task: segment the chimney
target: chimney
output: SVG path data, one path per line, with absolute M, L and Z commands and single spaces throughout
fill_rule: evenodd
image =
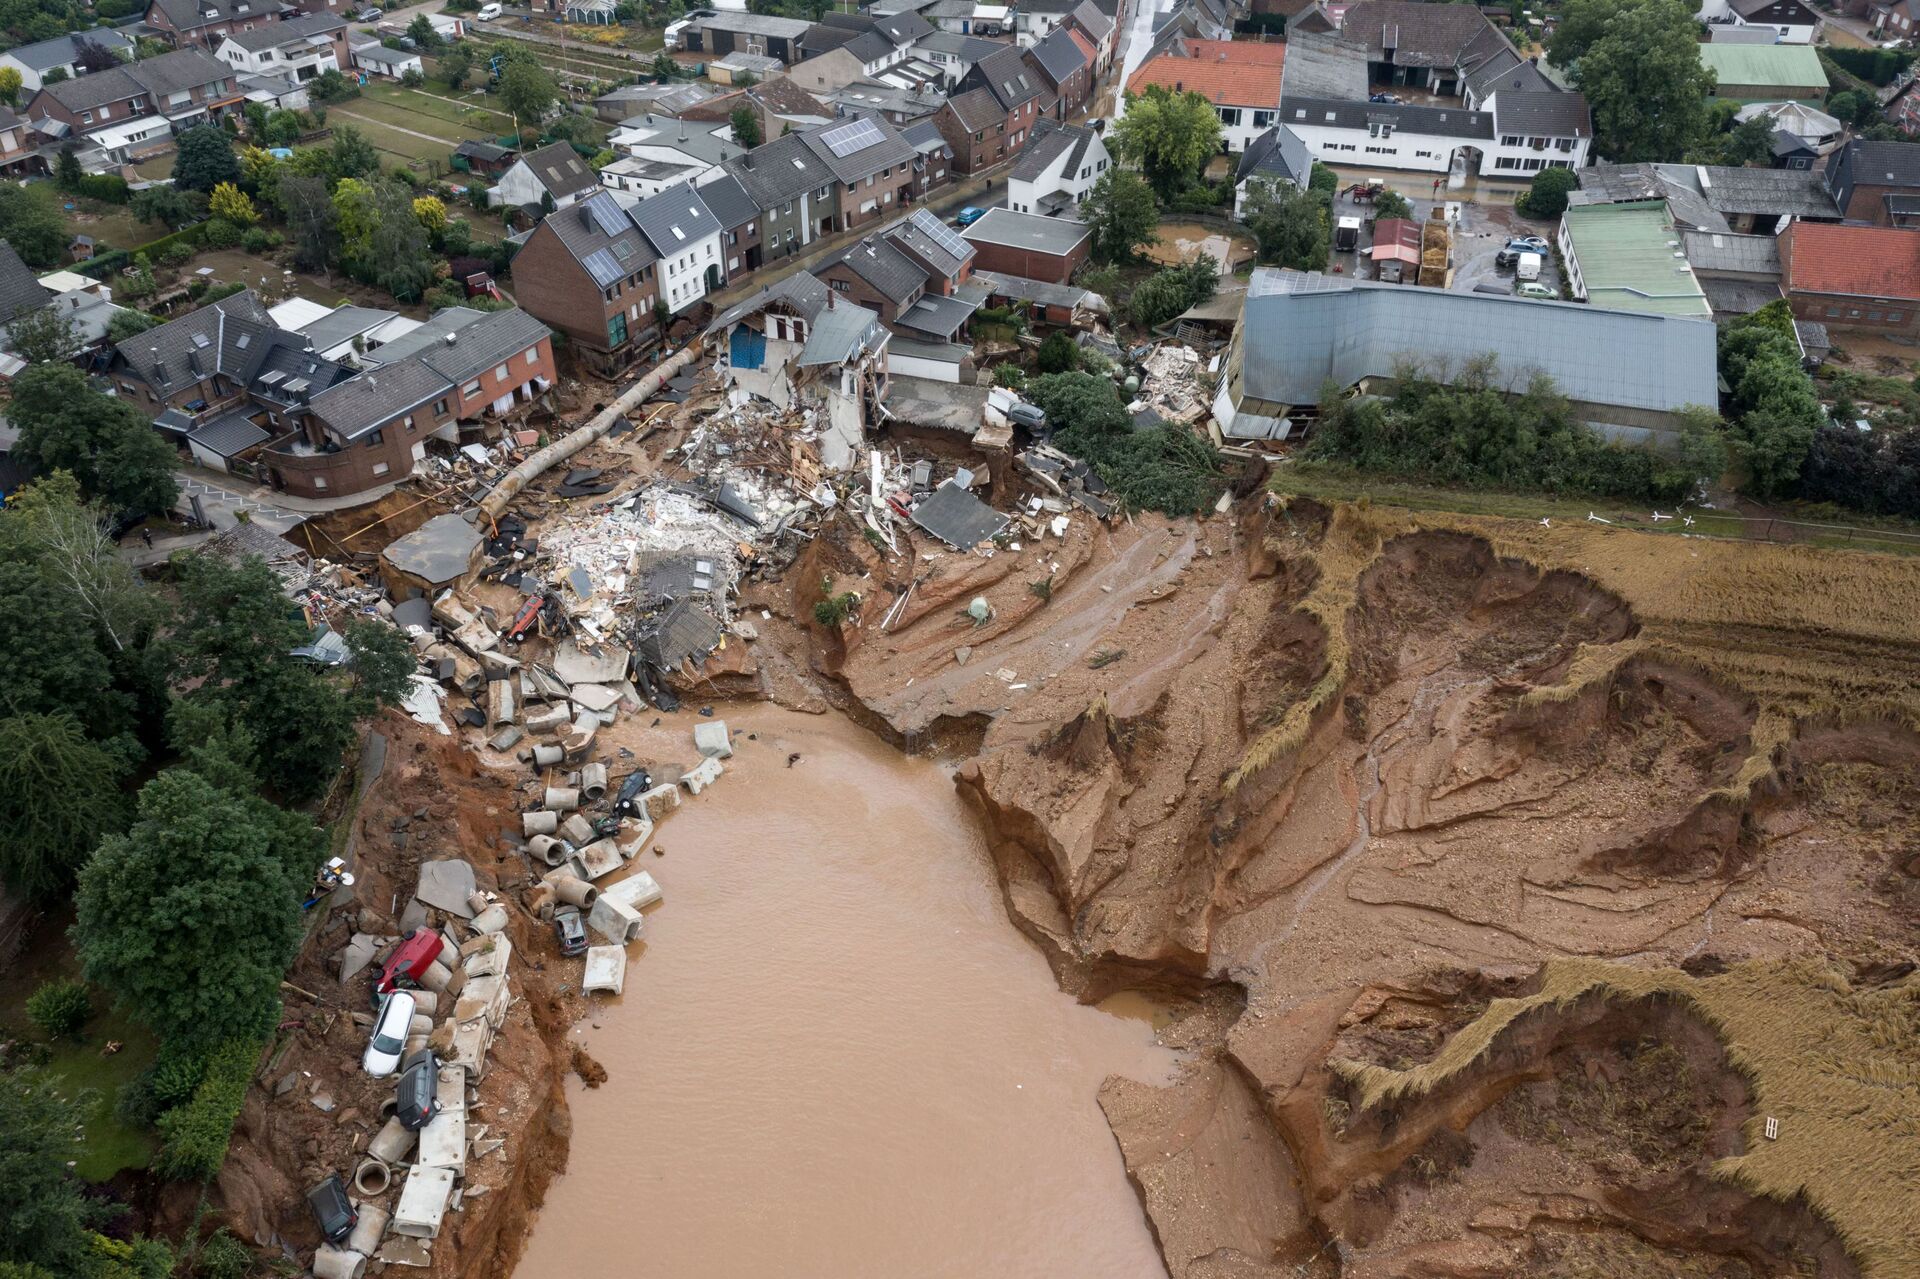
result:
M 750 170 L 753 168 L 752 151 L 750 150 L 743 152 L 742 159 L 744 168 Z
M 456 345 L 457 337 L 457 332 L 448 332 L 443 337 L 443 342 L 446 347 L 452 347 Z

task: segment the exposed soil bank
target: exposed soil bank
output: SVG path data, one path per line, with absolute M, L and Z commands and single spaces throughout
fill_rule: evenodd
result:
M 553 1184 L 517 1273 L 524 1279 L 562 1279 L 626 1269 L 619 1257 L 669 1275 L 1137 1277 L 1165 1273 L 1095 1096 L 1108 1074 L 1164 1084 L 1176 1062 L 1143 1022 L 1082 1007 L 1058 989 L 1041 955 L 1011 926 L 980 833 L 946 773 L 924 760 L 905 758 L 841 718 L 722 705 L 737 747 L 726 778 L 662 825 L 664 857 L 643 859 L 667 893 L 633 955 L 623 998 L 599 1000 L 574 1034 L 611 1077 L 593 1091 L 569 1082 L 574 1136 L 566 1174 Z M 643 761 L 684 753 L 689 713 L 623 737 Z

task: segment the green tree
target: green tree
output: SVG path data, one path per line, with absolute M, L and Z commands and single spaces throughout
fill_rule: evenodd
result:
M 380 173 L 379 152 L 360 131 L 350 126 L 335 127 L 330 147 L 329 170 L 335 179 L 364 178 Z
M 212 125 L 203 125 L 184 131 L 177 139 L 177 156 L 172 173 L 175 184 L 185 189 L 210 192 L 221 183 L 238 183 L 241 179 L 240 166 L 230 138 L 223 129 Z
M 372 621 L 356 621 L 348 624 L 344 632 L 349 654 L 348 667 L 352 680 L 350 689 L 354 708 L 360 715 L 371 714 L 381 707 L 396 704 L 406 695 L 418 666 L 417 656 L 409 640 L 392 626 Z
M 1169 202 L 1182 187 L 1197 179 L 1209 160 L 1220 151 L 1221 125 L 1216 111 L 1204 96 L 1193 92 L 1176 92 L 1156 84 L 1139 94 L 1128 94 L 1126 113 L 1112 128 L 1110 145 L 1123 159 L 1139 168 L 1162 203 Z
M 208 204 L 211 215 L 239 227 L 251 226 L 259 220 L 259 214 L 248 195 L 233 182 L 221 182 L 210 192 Z
M 1571 192 L 1577 188 L 1578 181 L 1573 169 L 1561 167 L 1541 169 L 1532 180 L 1528 191 L 1523 198 L 1524 212 L 1527 216 L 1544 219 L 1558 219 L 1566 210 Z
M 231 1040 L 259 1040 L 272 1028 L 279 1007 L 278 986 L 300 945 L 301 897 L 324 853 L 324 836 L 309 822 L 257 798 L 219 789 L 192 770 L 168 769 L 140 790 L 135 823 L 127 834 L 108 838 L 81 873 L 73 935 L 89 982 L 116 996 L 169 1043 L 210 1049 Z
M 1846 124 L 1862 128 L 1881 119 L 1880 108 L 1872 95 L 1858 90 L 1848 90 L 1830 95 L 1824 106 L 1825 111 Z
M 84 170 L 80 164 L 74 147 L 70 144 L 62 147 L 56 159 L 54 174 L 56 187 L 64 191 L 77 191 L 85 175 Z
M 20 433 L 15 455 L 41 471 L 66 470 L 75 477 L 85 498 L 97 499 L 115 511 L 151 512 L 170 509 L 178 497 L 174 455 L 140 412 L 124 400 L 95 390 L 80 371 L 67 364 L 42 364 L 29 367 L 16 377 L 10 418 Z
M 23 87 L 23 78 L 19 70 L 12 67 L 0 67 L 0 101 L 11 107 L 20 106 L 20 97 Z
M 15 355 L 30 364 L 67 360 L 81 348 L 81 339 L 72 322 L 55 306 L 42 306 L 22 314 L 7 325 L 8 346 Z
M 5 239 L 28 266 L 50 269 L 61 262 L 68 241 L 64 227 L 51 202 L 39 198 L 24 184 L 14 181 L 0 182 L 0 239 Z
M 1743 166 L 1770 163 L 1773 153 L 1774 124 L 1769 117 L 1758 115 L 1735 125 L 1715 138 L 1711 150 L 1711 162 L 1731 166 Z
M 1326 193 L 1311 188 L 1304 191 L 1290 185 L 1258 180 L 1249 183 L 1244 221 L 1254 236 L 1261 261 L 1302 270 L 1323 270 L 1326 265 L 1330 245 L 1329 202 Z
M 759 147 L 762 142 L 762 131 L 758 113 L 751 105 L 743 105 L 733 109 L 729 117 L 733 139 L 738 145 L 748 148 Z
M 1664 3 L 1666 0 L 1568 0 L 1553 34 L 1547 43 L 1547 58 L 1555 67 L 1572 69 L 1591 47 L 1606 35 L 1611 25 L 1630 10 L 1649 3 Z
M 1037 354 L 1036 365 L 1041 374 L 1054 374 L 1075 371 L 1079 366 L 1078 349 L 1072 338 L 1064 331 L 1055 330 L 1041 345 Z
M 76 1136 L 83 1131 L 89 1095 L 68 1096 L 55 1079 L 37 1069 L 17 1068 L 0 1073 L 0 1272 L 13 1265 L 22 1276 L 65 1277 L 92 1273 L 91 1228 L 101 1223 L 107 1209 L 83 1195 L 80 1181 L 69 1175 L 66 1165 L 73 1158 Z
M 1036 377 L 1028 383 L 1028 398 L 1047 414 L 1050 427 L 1056 431 L 1071 430 L 1093 434 L 1126 431 L 1130 426 L 1131 420 L 1109 379 L 1082 372 L 1067 372 Z
M 422 52 L 436 50 L 443 42 L 438 32 L 425 14 L 415 15 L 406 30 L 406 34 Z
M 50 902 L 70 890 L 82 865 L 103 837 L 125 828 L 126 810 L 118 784 L 126 771 L 123 763 L 88 739 L 78 720 L 69 714 L 13 714 L 0 721 L 0 817 L 10 834 L 0 845 L 0 880 L 11 890 L 37 902 Z
M 437 64 L 438 74 L 450 92 L 460 91 L 473 67 L 473 56 L 464 44 L 455 44 L 442 53 Z
M 1141 177 L 1129 170 L 1111 168 L 1094 183 L 1080 206 L 1081 218 L 1088 223 L 1091 234 L 1091 254 L 1096 261 L 1107 264 L 1123 264 L 1135 261 L 1139 248 L 1157 240 L 1158 211 L 1152 189 Z
M 117 344 L 159 325 L 163 321 L 149 313 L 129 308 L 121 308 L 109 320 L 107 338 L 110 343 Z
M 1413 214 L 1412 206 L 1406 197 L 1395 191 L 1388 189 L 1379 193 L 1376 197 L 1373 209 L 1374 219 L 1410 219 Z
M 304 270 L 328 271 L 338 259 L 340 244 L 337 215 L 329 193 L 327 178 L 317 176 L 287 176 L 279 182 L 277 199 L 294 247 L 295 265 Z
M 157 184 L 135 193 L 131 198 L 129 207 L 134 216 L 147 223 L 158 223 L 173 231 L 204 216 L 207 210 L 207 198 L 204 193 L 186 190 L 177 186 Z
M 1618 162 L 1665 161 L 1685 154 L 1706 136 L 1709 123 L 1708 95 L 1715 77 L 1700 61 L 1695 18 L 1678 0 L 1644 0 L 1624 8 L 1579 58 L 1572 75 L 1593 110 L 1596 146 L 1607 159 Z
M 516 57 L 511 56 L 500 77 L 497 96 L 515 119 L 523 124 L 537 126 L 551 108 L 558 96 L 558 87 L 554 77 L 529 54 Z

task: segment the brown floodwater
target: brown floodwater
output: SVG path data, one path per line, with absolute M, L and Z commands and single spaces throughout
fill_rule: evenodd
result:
M 1081 1006 L 1058 990 L 1042 957 L 1009 923 L 979 829 L 940 767 L 901 756 L 840 718 L 724 707 L 737 749 L 727 775 L 661 825 L 663 857 L 641 856 L 666 898 L 647 913 L 646 940 L 631 947 L 624 996 L 602 1001 L 575 1036 L 611 1073 L 599 1090 L 572 1084 L 573 1134 L 569 1171 L 552 1186 L 518 1273 L 524 1279 L 638 1274 L 716 1279 L 747 1277 L 1043 1276 L 1052 1279 L 1166 1275 L 1095 1095 L 1108 1074 L 1165 1082 L 1178 1058 L 1154 1042 L 1150 1022 Z M 615 729 L 640 759 L 691 762 L 692 715 L 682 712 L 656 729 Z

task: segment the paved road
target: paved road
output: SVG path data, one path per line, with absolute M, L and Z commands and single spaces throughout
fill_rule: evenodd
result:
M 1121 70 L 1116 82 L 1117 86 L 1114 113 L 1116 119 L 1125 112 L 1124 87 L 1144 58 L 1153 41 L 1153 21 L 1160 8 L 1157 0 L 1129 0 L 1134 6 L 1131 21 L 1125 29 L 1121 54 Z M 1123 5 L 1122 14 L 1127 13 Z
M 198 497 L 205 516 L 217 531 L 229 529 L 239 523 L 239 511 L 246 510 L 250 520 L 277 533 L 283 534 L 306 518 L 303 513 L 261 501 L 256 487 L 206 471 L 176 472 L 181 488 L 181 507 L 190 512 L 192 498 Z

